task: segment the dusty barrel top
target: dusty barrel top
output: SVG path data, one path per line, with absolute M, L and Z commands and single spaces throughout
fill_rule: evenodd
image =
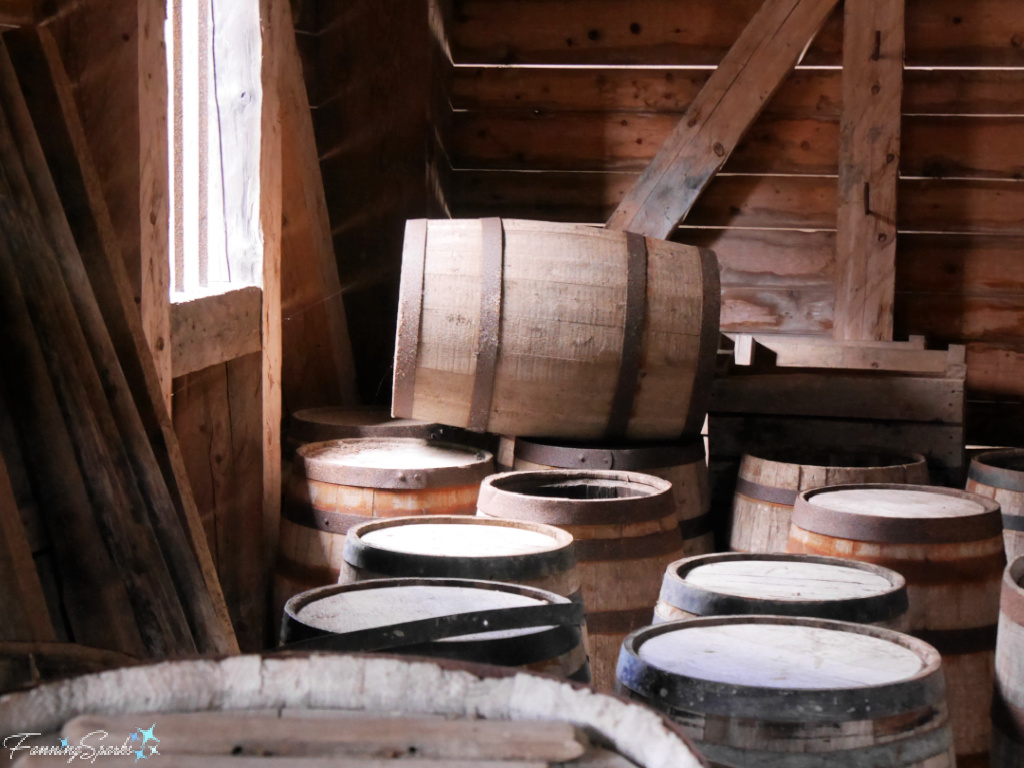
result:
M 413 419 L 393 418 L 387 409 L 379 408 L 316 407 L 297 411 L 291 415 L 288 427 L 288 438 L 301 444 L 330 440 L 366 437 L 411 437 L 425 439 L 440 437 L 442 425 Z
M 461 577 L 468 578 L 478 577 L 485 559 L 488 578 L 513 581 L 540 577 L 575 567 L 573 537 L 562 529 L 544 524 L 477 517 L 433 515 L 375 520 L 353 527 L 348 531 L 344 554 L 345 561 L 354 567 L 380 573 L 390 573 L 399 570 L 408 575 Z
M 887 484 L 862 484 L 819 488 L 801 493 L 794 508 L 793 525 L 813 533 L 862 541 L 883 541 L 893 543 L 936 543 L 974 541 L 1002 535 L 1002 522 L 999 504 L 989 499 L 960 490 L 939 487 Z
M 722 553 L 699 556 L 672 563 L 665 572 L 660 599 L 672 606 L 697 615 L 765 614 L 802 616 L 873 623 L 893 620 L 906 612 L 908 605 L 905 579 L 895 571 L 870 564 L 836 558 L 805 555 Z
M 310 479 L 334 484 L 389 489 L 411 489 L 473 484 L 487 476 L 492 471 L 493 457 L 489 452 L 450 443 L 413 438 L 355 438 L 306 444 L 297 450 L 294 471 Z

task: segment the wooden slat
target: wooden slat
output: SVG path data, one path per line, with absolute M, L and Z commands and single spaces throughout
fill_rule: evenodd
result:
M 682 114 L 710 76 L 711 69 L 683 69 L 460 67 L 453 72 L 452 105 L 458 110 L 529 112 L 670 112 Z M 904 70 L 903 115 L 1024 115 L 1024 70 Z M 765 116 L 839 118 L 842 99 L 842 71 L 798 68 L 786 79 L 764 109 Z
M 635 173 L 593 173 L 486 171 L 460 171 L 453 173 L 453 215 L 472 217 L 494 215 L 562 221 L 599 222 L 606 217 L 630 186 Z M 825 177 L 719 176 L 712 182 L 687 219 L 688 225 L 716 227 L 835 229 L 836 179 Z M 905 179 L 899 183 L 900 230 L 1024 235 L 1024 225 L 1018 213 L 1024 206 L 1024 186 L 1010 181 Z
M 677 124 L 676 112 L 515 112 L 456 112 L 450 149 L 455 167 L 468 169 L 585 170 L 635 171 L 644 169 Z M 903 118 L 903 150 L 899 160 L 902 176 L 948 177 L 1016 180 L 1024 177 L 1024 159 L 1017 149 L 1024 141 L 1024 117 L 999 117 L 912 116 Z M 840 131 L 839 122 L 830 118 L 762 115 L 752 126 L 723 167 L 723 172 L 765 174 L 837 174 Z
M 130 291 L 113 230 L 62 65 L 48 30 L 7 36 L 31 95 L 30 104 L 10 96 L 18 88 L 5 50 L 0 60 L 0 69 L 7 84 L 5 102 L 16 119 L 23 155 L 33 178 L 34 191 L 47 214 L 47 224 L 77 310 L 87 330 L 94 358 L 103 362 L 105 388 L 127 452 L 187 609 L 201 649 L 225 654 L 237 650 L 219 586 L 200 526 L 153 360 Z M 46 128 L 40 140 L 33 131 L 30 119 Z
M 438 718 L 345 716 L 325 720 L 319 717 L 286 719 L 242 713 L 211 716 L 206 713 L 191 714 L 165 714 L 159 721 L 160 755 L 188 754 L 249 756 L 267 754 L 300 757 L 334 756 L 338 758 L 386 756 L 462 760 L 537 760 L 543 763 L 572 761 L 585 753 L 589 739 L 568 722 L 520 722 L 479 720 L 442 720 Z M 66 724 L 61 735 L 76 743 L 87 734 L 102 731 L 110 733 L 129 733 L 137 727 L 134 715 L 115 716 L 82 716 Z
M 554 3 L 549 0 L 463 0 L 451 33 L 455 63 L 528 64 L 617 64 L 663 66 L 682 63 L 716 65 L 761 4 L 761 0 L 722 0 L 714 4 L 695 0 L 644 0 L 627 4 L 611 0 L 576 0 Z M 909 0 L 907 10 L 907 64 L 913 66 L 1021 66 L 1023 33 L 1017 0 L 975 0 L 967 6 L 960 0 Z M 807 64 L 839 65 L 842 51 L 842 26 L 840 13 L 832 16 L 804 58 Z
M 1002 294 L 1024 293 L 1024 271 L 1021 267 L 1021 255 L 1024 251 L 1024 238 L 1007 236 L 906 234 L 900 236 L 897 252 L 897 290 L 910 293 L 942 293 L 955 295 L 972 294 Z
M 834 310 L 834 290 L 830 288 L 781 289 L 723 286 L 720 323 L 722 331 L 760 331 L 809 334 L 831 334 Z
M 37 22 L 41 15 L 38 10 L 39 0 L 3 0 L 0 4 L 0 25 L 7 26 L 16 26 L 31 25 Z
M 247 287 L 225 293 L 171 304 L 171 343 L 174 378 L 262 350 L 261 331 L 262 289 L 255 287 Z
M 266 610 L 271 588 L 271 575 L 276 558 L 282 491 L 281 464 L 282 381 L 282 315 L 281 292 L 283 203 L 282 178 L 281 77 L 285 35 L 292 36 L 289 0 L 260 0 L 261 57 L 259 74 L 263 95 L 260 117 L 259 177 L 258 182 L 260 205 L 258 228 L 262 249 L 261 279 L 263 290 L 261 329 L 263 350 L 260 386 L 262 414 L 260 434 L 262 465 L 262 512 L 259 527 L 262 550 L 256 563 L 247 564 L 250 570 L 255 569 L 250 596 L 243 601 L 242 609 L 267 636 L 272 637 Z
M 969 340 L 992 341 L 1010 341 L 1024 338 L 1024 294 L 1008 295 L 901 294 L 897 295 L 896 312 L 896 326 L 903 333 L 921 333 L 936 341 L 958 341 Z
M 709 432 L 712 460 L 720 457 L 739 458 L 746 449 L 767 448 L 780 445 L 826 447 L 841 445 L 887 446 L 892 449 L 922 453 L 928 458 L 930 467 L 956 472 L 963 466 L 964 426 L 896 421 L 875 421 L 769 416 L 720 415 L 712 413 L 709 417 Z
M 637 232 L 664 239 L 685 218 L 708 183 L 721 168 L 747 129 L 796 63 L 835 4 L 835 0 L 766 0 L 745 28 L 664 144 L 607 221 L 610 228 Z
M 681 227 L 673 236 L 673 240 L 714 250 L 719 262 L 722 286 L 741 286 L 774 289 L 826 288 L 834 285 L 835 269 L 834 259 L 835 237 L 834 232 L 785 230 L 693 228 Z
M 811 373 L 775 373 L 731 376 L 716 379 L 713 386 L 711 410 L 715 413 L 737 413 L 834 418 L 851 418 L 963 424 L 964 392 L 964 379 L 927 378 L 907 376 L 823 375 Z
M 904 0 L 866 0 L 845 5 L 843 55 L 843 104 L 838 179 L 838 205 L 836 249 L 837 281 L 834 334 L 837 339 L 862 340 L 892 340 L 897 220 L 897 182 L 899 174 L 902 73 L 904 54 Z
M 56 641 L 56 634 L 47 609 L 46 601 L 19 512 L 3 458 L 0 454 L 0 641 L 27 641 L 50 642 Z
M 282 286 L 283 344 L 290 351 L 283 361 L 283 397 L 291 410 L 333 403 L 352 406 L 358 401 L 352 352 L 338 271 L 310 111 L 296 39 L 289 14 L 284 20 L 287 27 L 282 33 L 281 113 L 282 117 L 283 177 Z
M 967 346 L 967 389 L 969 398 L 974 399 L 986 398 L 1015 400 L 1024 403 L 1024 376 L 1020 375 L 1024 367 L 1024 341 L 1018 339 L 1010 342 L 970 342 Z

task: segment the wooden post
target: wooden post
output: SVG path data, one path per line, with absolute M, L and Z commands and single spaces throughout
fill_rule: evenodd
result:
M 839 200 L 837 224 L 837 287 L 834 332 L 836 339 L 863 340 L 891 340 L 893 335 L 893 306 L 895 289 L 896 217 L 904 47 L 904 0 L 859 0 L 845 5 L 843 53 L 843 102 L 839 170 Z
M 262 265 L 263 295 L 262 330 L 263 346 L 262 383 L 263 421 L 262 437 L 263 455 L 263 507 L 262 524 L 264 548 L 262 567 L 260 571 L 262 595 L 268 606 L 270 602 L 270 574 L 275 560 L 280 519 L 281 489 L 282 346 L 281 307 L 282 170 L 281 119 L 279 88 L 281 66 L 282 34 L 291 32 L 289 0 L 259 0 L 262 34 L 262 85 L 261 140 L 259 161 L 260 223 L 263 244 Z
M 662 239 L 667 238 L 692 207 L 709 182 L 724 164 L 746 131 L 795 65 L 835 5 L 837 0 L 766 0 L 685 113 L 679 124 L 609 219 L 608 228 L 631 231 Z

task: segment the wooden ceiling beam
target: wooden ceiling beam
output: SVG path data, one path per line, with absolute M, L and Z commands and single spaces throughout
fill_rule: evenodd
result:
M 695 99 L 672 134 L 609 219 L 608 228 L 631 231 L 665 239 L 686 216 L 707 185 L 724 164 L 749 127 L 796 64 L 835 5 L 837 0 L 767 0 L 748 24 Z

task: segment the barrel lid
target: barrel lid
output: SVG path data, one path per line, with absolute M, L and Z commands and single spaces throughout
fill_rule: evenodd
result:
M 979 495 L 955 489 L 927 486 L 888 484 L 856 484 L 827 487 L 805 491 L 797 497 L 792 520 L 793 524 L 807 531 L 833 537 L 865 541 L 931 544 L 982 540 L 1002 535 L 1002 522 L 999 504 Z
M 350 565 L 376 573 L 412 576 L 475 578 L 515 581 L 536 579 L 570 570 L 575 566 L 572 536 L 560 528 L 533 522 L 476 517 L 432 515 L 377 519 L 349 529 L 343 556 Z
M 385 489 L 414 489 L 474 484 L 492 471 L 492 456 L 489 452 L 450 443 L 413 438 L 353 438 L 312 443 L 299 447 L 293 471 L 311 479 L 328 483 Z
M 649 475 L 632 472 L 589 470 L 544 470 L 540 471 L 514 472 L 491 475 L 482 482 L 478 506 L 479 513 L 483 516 L 534 521 L 557 525 L 599 525 L 656 520 L 674 515 L 675 506 L 669 481 Z
M 669 442 L 624 443 L 611 441 L 592 443 L 558 442 L 536 438 L 516 438 L 514 456 L 524 461 L 552 467 L 570 469 L 589 469 L 631 471 L 640 471 L 677 466 L 705 460 L 704 438 L 698 437 L 691 439 Z
M 764 614 L 811 617 L 868 623 L 892 621 L 907 612 L 908 604 L 904 577 L 894 571 L 867 563 L 830 557 L 789 554 L 720 553 L 691 557 L 668 565 L 659 599 L 681 610 L 701 616 L 715 615 Z
M 968 475 L 971 480 L 989 486 L 1017 492 L 1024 492 L 1024 449 L 1006 449 L 986 452 L 974 457 L 971 462 Z
M 874 626 L 815 619 L 768 616 L 724 616 L 665 623 L 636 631 L 626 638 L 618 661 L 619 682 L 656 707 L 742 718 L 766 718 L 775 721 L 815 722 L 872 719 L 939 704 L 945 696 L 939 654 L 930 645 L 906 635 Z

